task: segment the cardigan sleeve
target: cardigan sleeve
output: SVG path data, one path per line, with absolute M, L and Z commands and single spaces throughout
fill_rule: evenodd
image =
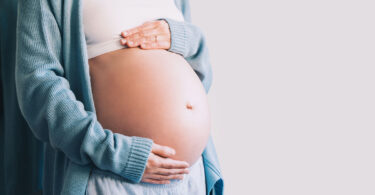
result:
M 15 72 L 17 96 L 22 114 L 36 137 L 55 149 L 64 153 L 72 162 L 82 165 L 94 164 L 98 168 L 112 172 L 134 182 L 139 182 L 142 177 L 153 142 L 151 139 L 125 136 L 103 128 L 98 121 L 94 112 L 86 111 L 82 102 L 76 99 L 64 74 L 63 62 L 61 50 L 62 44 L 62 35 L 58 24 L 47 0 L 20 0 L 18 6 L 17 34 L 16 63 Z
M 176 53 L 182 55 L 192 67 L 200 79 L 207 93 L 208 93 L 212 83 L 212 70 L 209 58 L 209 54 L 206 40 L 204 35 L 201 29 L 191 23 L 190 9 L 189 0 L 175 0 L 176 4 L 184 16 L 184 21 L 182 22 L 174 20 L 170 18 L 160 18 L 166 21 L 169 25 L 170 30 L 171 34 L 171 46 L 168 51 Z

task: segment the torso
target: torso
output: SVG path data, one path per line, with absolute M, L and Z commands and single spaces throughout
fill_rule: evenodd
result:
M 191 67 L 182 56 L 163 50 L 144 50 L 137 48 L 120 48 L 89 59 L 90 73 L 95 106 L 98 119 L 104 128 L 129 136 L 137 136 L 151 138 L 155 143 L 172 147 L 176 150 L 176 155 L 172 158 L 187 161 L 191 165 L 199 158 L 206 144 L 209 135 L 210 125 L 210 117 L 206 93 L 199 79 Z
M 190 163 L 195 162 L 203 151 L 209 134 L 210 124 L 207 98 L 203 86 L 194 71 L 182 56 L 162 50 L 143 50 L 136 48 L 128 48 L 110 52 L 89 60 L 92 86 L 95 106 L 99 122 L 107 129 L 129 136 L 147 137 L 153 139 L 155 143 L 172 147 L 178 151 L 174 159 L 185 160 Z

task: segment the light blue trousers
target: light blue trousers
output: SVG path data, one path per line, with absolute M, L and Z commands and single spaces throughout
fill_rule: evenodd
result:
M 109 172 L 94 169 L 90 175 L 86 191 L 86 195 L 205 195 L 206 193 L 205 179 L 203 163 L 202 158 L 201 158 L 189 168 L 189 174 L 186 174 L 182 180 L 173 180 L 168 184 L 164 184 L 136 183 L 131 183 L 125 180 L 119 176 L 113 174 Z

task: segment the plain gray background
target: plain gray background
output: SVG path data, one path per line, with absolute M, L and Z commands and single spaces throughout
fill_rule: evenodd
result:
M 353 0 L 323 0 L 297 1 L 263 0 L 259 1 L 243 0 L 220 1 L 216 0 L 191 0 L 193 23 L 201 27 L 207 37 L 214 74 L 213 85 L 209 94 L 209 98 L 213 121 L 213 134 L 225 180 L 225 192 L 230 195 L 311 195 L 375 195 L 375 1 Z

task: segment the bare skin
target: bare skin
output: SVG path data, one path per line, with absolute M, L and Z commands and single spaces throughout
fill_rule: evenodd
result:
M 154 143 L 152 147 L 152 150 L 149 156 L 145 171 L 142 178 L 142 182 L 152 183 L 157 184 L 166 184 L 170 183 L 170 179 L 183 179 L 184 175 L 189 173 L 189 168 L 188 170 L 189 165 L 187 162 L 170 159 L 175 153 L 175 150 L 169 147 L 159 145 Z
M 99 120 L 104 128 L 110 129 L 114 132 L 130 136 L 148 137 L 155 140 L 142 178 L 142 182 L 161 184 L 169 183 L 171 179 L 182 179 L 184 174 L 188 174 L 188 167 L 198 159 L 204 148 L 209 135 L 210 124 L 207 100 L 202 84 L 188 63 L 179 55 L 166 51 L 170 46 L 170 33 L 168 24 L 163 20 L 147 22 L 140 26 L 121 33 L 123 37 L 121 44 L 131 47 L 106 53 L 89 60 L 91 80 L 95 105 Z
M 121 39 L 121 44 L 125 45 L 129 47 L 139 47 L 143 49 L 163 49 L 168 50 L 171 45 L 171 36 L 168 23 L 163 20 L 159 20 L 155 21 L 149 21 L 137 27 L 120 32 L 123 39 Z

